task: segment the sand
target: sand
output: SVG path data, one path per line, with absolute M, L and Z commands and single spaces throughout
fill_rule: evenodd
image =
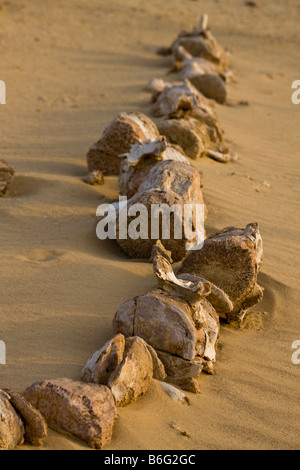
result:
M 22 391 L 34 381 L 65 376 L 76 379 L 89 356 L 112 335 L 112 317 L 121 303 L 132 296 L 142 294 L 155 283 L 150 264 L 127 259 L 113 241 L 98 241 L 95 231 L 97 205 L 118 198 L 117 178 L 107 177 L 104 186 L 90 187 L 80 180 L 86 173 L 85 154 L 90 145 L 98 140 L 104 127 L 118 112 L 133 110 L 149 113 L 149 96 L 141 90 L 151 77 L 165 77 L 170 60 L 154 55 L 157 47 L 170 44 L 180 29 L 191 27 L 204 11 L 210 15 L 212 29 L 220 42 L 232 51 L 231 64 L 237 81 L 229 87 L 229 107 L 216 107 L 228 140 L 240 157 L 238 162 L 224 165 L 205 158 L 196 163 L 204 173 L 204 195 L 208 208 L 207 230 L 209 234 L 228 225 L 244 226 L 250 222 L 259 221 L 264 242 L 264 263 L 259 282 L 265 287 L 265 295 L 247 329 L 238 330 L 222 325 L 215 377 L 200 377 L 201 396 L 189 395 L 191 406 L 185 407 L 172 402 L 155 381 L 147 395 L 134 404 L 122 410 L 108 449 L 299 449 L 299 367 L 291 363 L 292 343 L 300 338 L 297 268 L 299 232 L 299 191 L 300 107 L 291 103 L 291 83 L 300 77 L 300 9 L 298 0 L 257 0 L 260 8 L 247 8 L 242 0 L 211 1 L 153 0 L 149 2 L 138 0 L 68 0 L 8 0 L 0 2 L 0 77 L 7 85 L 7 104 L 0 107 L 0 155 L 16 167 L 17 175 L 8 195 L 0 201 L 1 291 L 0 304 L 0 337 L 7 345 L 7 366 L 0 366 L 0 386 Z M 87 449 L 86 445 L 51 431 L 44 449 Z M 238 106 L 240 100 L 249 101 L 249 106 Z M 189 433 L 188 438 L 177 431 L 177 427 Z

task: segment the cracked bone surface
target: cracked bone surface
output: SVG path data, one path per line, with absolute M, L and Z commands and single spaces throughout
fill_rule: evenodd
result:
M 13 167 L 8 164 L 5 160 L 0 160 L 0 197 L 4 195 L 7 191 L 14 177 L 15 173 L 15 171 Z
M 155 164 L 160 161 L 176 161 L 190 164 L 182 149 L 169 144 L 168 143 L 165 137 L 160 137 L 154 141 L 148 141 L 144 142 L 140 141 L 133 145 L 130 151 L 124 155 L 120 167 L 119 182 L 121 194 L 131 198 L 137 191 L 142 182 L 147 178 L 148 174 Z
M 214 234 L 205 240 L 203 248 L 200 250 L 191 251 L 184 260 L 178 271 L 178 275 L 186 273 L 197 276 L 203 277 L 214 284 L 226 294 L 232 303 L 233 307 L 230 311 L 224 311 L 224 306 L 214 304 L 220 316 L 225 317 L 230 322 L 241 322 L 246 314 L 248 309 L 260 301 L 263 296 L 263 290 L 257 283 L 257 277 L 262 264 L 263 254 L 263 245 L 258 223 L 251 223 L 244 229 L 233 227 L 226 228 Z
M 103 132 L 101 139 L 90 148 L 87 155 L 88 172 L 100 171 L 105 175 L 118 175 L 121 161 L 119 155 L 129 152 L 133 144 L 141 140 L 154 140 L 159 137 L 158 131 L 153 121 L 144 114 L 135 112 L 129 113 L 121 113 L 110 123 L 106 127 Z
M 72 381 L 71 379 L 61 378 L 63 379 L 47 380 L 35 383 L 26 390 L 24 396 L 32 405 L 38 409 L 46 420 L 50 427 L 59 432 L 67 432 L 86 442 L 93 448 L 101 449 L 110 442 L 115 421 L 118 415 L 113 396 L 110 389 L 104 385 L 90 384 L 85 384 L 81 382 Z
M 211 290 L 210 283 L 200 278 L 191 280 L 181 280 L 176 277 L 170 264 L 162 255 L 157 255 L 154 261 L 154 268 L 160 288 L 152 290 L 146 294 L 127 301 L 120 307 L 113 320 L 114 329 L 116 333 L 121 333 L 127 336 L 137 335 L 142 338 L 155 349 L 166 370 L 168 377 L 175 384 L 188 386 L 196 392 L 196 386 L 192 384 L 191 379 L 196 378 L 202 371 L 206 365 L 214 363 L 216 358 L 215 350 L 219 334 L 219 321 L 217 313 L 212 306 L 206 299 Z
M 30 444 L 34 446 L 42 446 L 46 438 L 48 433 L 47 424 L 45 420 L 39 411 L 35 408 L 21 395 L 11 390 L 4 390 L 9 396 L 10 402 L 19 415 L 24 425 L 25 429 L 25 441 Z
M 220 125 L 217 115 L 212 107 L 213 103 L 203 96 L 192 84 L 189 80 L 173 83 L 165 82 L 161 81 L 159 86 L 152 80 L 152 90 L 156 87 L 156 89 L 161 91 L 152 92 L 154 103 L 152 108 L 152 112 L 155 116 L 170 119 L 180 119 L 190 117 L 194 118 L 201 123 L 205 124 L 208 129 L 212 129 L 216 134 L 217 138 L 222 141 L 223 135 L 224 133 Z
M 94 383 L 106 385 L 108 383 L 110 376 L 122 362 L 124 356 L 125 344 L 125 337 L 122 335 L 117 335 L 110 340 L 100 349 L 93 354 L 86 364 L 82 371 L 81 376 L 82 380 L 87 383 Z
M 114 371 L 110 377 L 108 384 L 111 390 L 115 400 L 116 406 L 121 407 L 125 406 L 136 400 L 147 392 L 153 377 L 153 361 L 152 356 L 146 343 L 142 338 L 135 336 L 126 339 L 126 342 L 124 358 L 119 367 Z
M 228 150 L 220 137 L 214 128 L 209 126 L 193 117 L 188 117 L 180 119 L 164 119 L 158 122 L 158 128 L 160 133 L 166 137 L 169 142 L 180 147 L 187 156 L 192 159 L 197 159 L 206 156 L 213 158 L 214 155 L 217 155 L 221 161 L 230 161 L 230 155 Z
M 175 154 L 177 159 L 156 161 L 156 152 L 154 156 L 154 163 L 148 151 L 149 147 L 156 150 L 156 146 L 166 145 L 165 139 L 158 139 L 153 145 L 147 142 L 143 143 L 150 166 L 144 172 L 144 157 L 139 158 L 133 167 L 131 178 L 123 178 L 122 189 L 129 194 L 136 193 L 128 202 L 127 207 L 119 206 L 117 230 L 117 241 L 125 253 L 134 258 L 150 259 L 154 245 L 160 240 L 166 250 L 170 251 L 175 262 L 183 259 L 190 247 L 203 238 L 202 227 L 198 227 L 200 219 L 205 217 L 204 203 L 201 188 L 201 173 L 187 162 L 186 157 L 175 149 L 168 158 L 174 158 Z M 143 209 L 138 221 L 145 233 L 137 239 L 131 236 L 123 237 L 119 229 L 122 220 L 126 226 L 129 236 L 132 224 L 138 224 L 133 212 L 139 208 Z M 190 207 L 190 223 L 187 222 L 188 211 Z M 163 211 L 161 224 L 159 215 Z M 141 149 L 137 149 L 140 156 Z M 135 160 L 133 156 L 129 161 Z
M 181 31 L 176 39 L 170 48 L 163 48 L 157 52 L 163 54 L 161 55 L 173 54 L 176 60 L 177 56 L 180 60 L 180 53 L 178 56 L 178 47 L 183 46 L 189 54 L 195 57 L 203 58 L 219 66 L 220 70 L 226 70 L 228 67 L 228 56 L 225 50 L 218 42 L 211 32 L 208 27 L 208 15 L 203 15 L 200 20 L 199 24 L 191 31 Z
M 159 380 L 164 380 L 166 376 L 164 367 L 155 350 L 141 338 L 135 337 L 129 337 L 125 338 L 122 334 L 118 334 L 110 340 L 99 350 L 94 353 L 85 366 L 82 371 L 81 377 L 84 382 L 108 385 L 111 389 L 117 406 L 123 406 L 127 405 L 142 395 L 147 391 L 153 377 Z
M 214 100 L 221 104 L 226 103 L 227 97 L 227 89 L 225 80 L 216 72 L 211 64 L 203 59 L 190 58 L 183 60 L 180 66 L 179 78 L 182 80 L 187 79 L 194 85 L 197 90 L 203 94 L 206 98 Z
M 15 449 L 18 445 L 22 445 L 24 441 L 24 426 L 22 421 L 20 417 L 17 412 L 12 405 L 10 400 L 10 396 L 4 391 L 0 389 L 0 450 L 11 450 Z

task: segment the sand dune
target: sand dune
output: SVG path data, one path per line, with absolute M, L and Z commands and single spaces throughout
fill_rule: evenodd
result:
M 191 406 L 181 408 L 165 395 L 157 382 L 153 382 L 148 395 L 121 411 L 109 449 L 299 449 L 299 367 L 291 364 L 292 342 L 300 338 L 298 282 L 299 205 L 300 107 L 291 103 L 291 83 L 300 77 L 300 9 L 298 0 L 258 1 L 259 9 L 246 8 L 242 0 L 212 1 L 154 0 L 150 1 L 54 0 L 0 1 L 0 77 L 7 85 L 7 104 L 0 109 L 1 156 L 15 166 L 17 175 L 8 195 L 0 201 L 1 290 L 0 337 L 7 345 L 7 366 L 0 366 L 0 386 L 13 388 L 21 392 L 34 381 L 65 376 L 76 379 L 89 356 L 111 336 L 113 314 L 125 299 L 143 293 L 155 283 L 150 264 L 126 259 L 114 242 L 101 242 L 96 237 L 96 208 L 100 203 L 118 198 L 117 178 L 107 177 L 105 185 L 97 188 L 87 186 L 80 180 L 86 173 L 85 154 L 90 145 L 99 138 L 104 127 L 119 111 L 150 111 L 149 96 L 142 90 L 152 76 L 166 78 L 166 58 L 155 56 L 156 47 L 170 44 L 180 29 L 191 27 L 202 12 L 209 13 L 214 34 L 233 52 L 230 61 L 237 80 L 229 88 L 229 106 L 216 108 L 230 144 L 239 155 L 239 161 L 225 165 L 204 158 L 195 164 L 204 172 L 204 196 L 208 207 L 207 232 L 231 225 L 244 226 L 250 222 L 259 221 L 264 242 L 264 263 L 260 280 L 266 295 L 244 330 L 236 330 L 223 324 L 215 377 L 200 377 L 201 396 L 190 396 Z M 84 444 L 51 431 L 44 449 L 87 449 Z M 170 425 L 174 422 L 191 436 L 186 438 Z M 238 106 L 240 100 L 248 101 L 250 106 Z

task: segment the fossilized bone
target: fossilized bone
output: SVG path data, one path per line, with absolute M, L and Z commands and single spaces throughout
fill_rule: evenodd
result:
M 119 180 L 120 190 L 121 194 L 131 198 L 137 191 L 142 182 L 147 179 L 148 174 L 155 164 L 161 161 L 175 161 L 184 163 L 188 165 L 190 164 L 181 148 L 168 144 L 168 143 L 165 137 L 161 137 L 154 141 L 138 142 L 133 146 L 129 152 L 121 156 L 122 160 L 120 168 Z
M 137 335 L 141 337 L 156 350 L 165 367 L 168 377 L 174 383 L 186 387 L 190 390 L 197 391 L 197 387 L 194 379 L 200 374 L 205 366 L 210 370 L 216 358 L 215 350 L 219 333 L 219 321 L 215 310 L 207 299 L 211 291 L 211 284 L 204 279 L 196 278 L 181 279 L 175 276 L 172 266 L 163 256 L 158 254 L 154 260 L 154 271 L 158 280 L 158 289 L 153 289 L 145 295 L 125 302 L 116 313 L 113 323 L 116 333 L 121 333 L 127 336 Z
M 118 175 L 121 161 L 119 155 L 128 152 L 133 145 L 140 140 L 144 141 L 148 139 L 154 140 L 159 137 L 158 131 L 152 120 L 142 113 L 120 113 L 111 123 L 107 125 L 103 132 L 101 139 L 91 147 L 87 155 L 87 160 L 89 172 L 100 171 L 105 175 Z
M 188 273 L 198 276 L 202 276 L 222 289 L 228 296 L 233 305 L 233 309 L 226 313 L 219 307 L 215 306 L 219 314 L 231 322 L 241 322 L 245 316 L 249 308 L 259 302 L 263 296 L 263 290 L 257 283 L 257 277 L 262 264 L 263 254 L 263 245 L 258 223 L 248 224 L 245 229 L 241 229 L 234 227 L 228 227 L 214 234 L 205 240 L 203 248 L 200 250 L 191 251 L 184 260 L 178 272 L 179 276 L 184 273 Z
M 221 69 L 226 70 L 228 67 L 228 56 L 224 48 L 220 45 L 212 34 L 208 27 L 208 15 L 203 15 L 200 20 L 199 24 L 191 31 L 181 31 L 176 39 L 170 48 L 162 48 L 158 50 L 158 53 L 162 55 L 168 55 L 173 53 L 175 57 L 179 46 L 183 46 L 193 57 L 199 57 L 204 58 L 213 63 L 217 64 Z
M 123 194 L 134 195 L 128 200 L 127 207 L 120 205 L 118 209 L 117 240 L 122 249 L 131 257 L 137 258 L 150 259 L 153 247 L 157 240 L 161 240 L 166 250 L 172 252 L 172 258 L 176 261 L 182 260 L 191 245 L 196 243 L 201 235 L 198 231 L 199 225 L 196 209 L 203 208 L 203 218 L 206 215 L 201 188 L 201 172 L 189 164 L 183 154 L 173 149 L 168 158 L 173 158 L 173 160 L 156 160 L 162 158 L 160 152 L 166 145 L 165 139 L 159 139 L 152 144 L 146 142 L 137 148 L 133 147 L 133 153 L 139 152 L 136 159 L 134 155 L 126 158 L 135 165 L 126 164 L 126 172 L 121 173 L 120 183 Z M 129 214 L 138 205 L 142 205 L 145 210 L 143 225 L 147 231 L 146 235 L 136 239 L 121 236 L 118 223 L 126 218 L 128 230 L 135 216 Z M 154 222 L 159 220 L 159 214 L 153 213 L 154 208 L 163 210 L 165 215 L 170 218 L 170 233 L 165 237 L 160 225 L 157 234 L 153 236 L 152 229 Z M 193 208 L 191 215 L 193 222 L 189 225 L 197 228 L 195 232 L 191 231 L 187 225 L 185 215 L 188 207 Z M 153 150 L 153 158 L 149 152 L 149 149 Z M 145 156 L 142 150 L 144 145 Z M 124 215 L 126 208 L 128 213 Z
M 103 385 L 89 384 L 75 381 L 65 378 L 53 380 L 47 380 L 35 383 L 28 387 L 24 394 L 25 398 L 40 411 L 50 426 L 56 431 L 69 433 L 86 442 L 93 448 L 102 449 L 111 439 L 114 425 L 118 415 L 111 389 Z

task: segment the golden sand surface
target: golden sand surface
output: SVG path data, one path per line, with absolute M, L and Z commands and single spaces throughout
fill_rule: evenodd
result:
M 211 27 L 219 42 L 231 50 L 230 64 L 236 79 L 229 87 L 229 105 L 216 107 L 229 144 L 239 155 L 239 161 L 224 165 L 207 158 L 195 163 L 204 173 L 204 196 L 208 209 L 207 232 L 234 225 L 243 227 L 250 222 L 259 222 L 264 243 L 264 262 L 259 281 L 265 289 L 265 295 L 245 329 L 238 330 L 222 325 L 215 377 L 200 376 L 201 395 L 189 395 L 191 406 L 183 407 L 173 402 L 154 380 L 146 396 L 121 411 L 109 449 L 295 449 L 300 447 L 299 379 L 300 367 L 291 363 L 292 343 L 300 338 L 300 320 L 298 298 L 299 197 L 300 107 L 291 103 L 291 83 L 300 78 L 300 6 L 298 0 L 257 0 L 259 8 L 246 8 L 244 1 L 138 0 L 7 0 L 0 2 L 0 77 L 7 85 L 7 104 L 0 108 L 0 155 L 16 168 L 17 174 L 8 194 L 0 202 L 0 286 L 0 338 L 7 346 L 7 365 L 0 367 L 0 387 L 10 387 L 21 392 L 34 381 L 60 377 L 79 379 L 81 369 L 90 355 L 112 336 L 112 318 L 122 302 L 151 288 L 155 283 L 151 264 L 127 259 L 113 241 L 99 241 L 96 237 L 96 208 L 100 203 L 118 199 L 118 178 L 106 177 L 104 186 L 90 187 L 80 180 L 87 173 L 85 155 L 90 145 L 100 138 L 103 128 L 120 111 L 150 112 L 149 96 L 142 90 L 151 77 L 165 78 L 171 59 L 155 55 L 156 47 L 169 45 L 181 29 L 192 27 L 203 12 L 209 13 Z M 84 444 L 51 431 L 43 449 L 88 449 Z M 191 437 L 184 436 L 170 425 L 174 422 Z M 238 106 L 239 101 L 248 101 L 250 106 Z

